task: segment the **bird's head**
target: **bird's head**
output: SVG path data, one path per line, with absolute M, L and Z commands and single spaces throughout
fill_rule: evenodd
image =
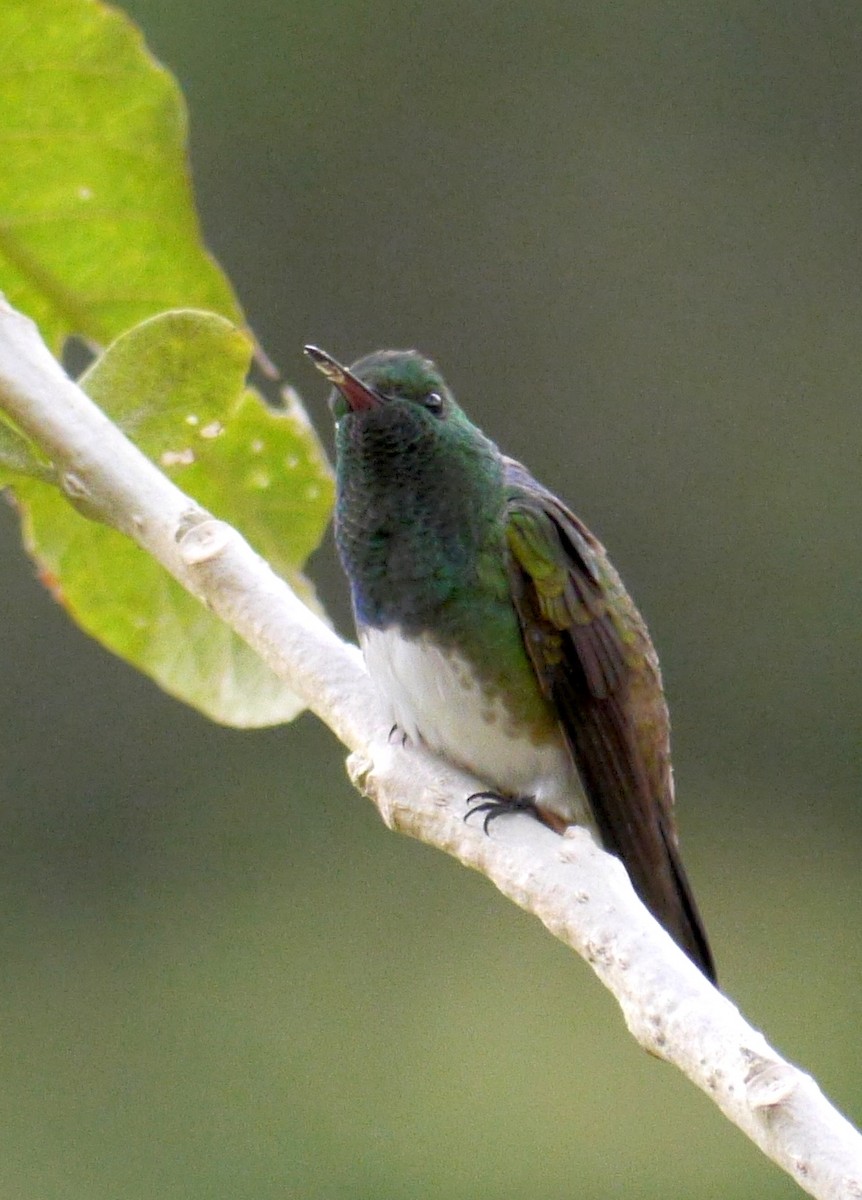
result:
M 396 412 L 409 423 L 444 424 L 452 420 L 467 421 L 435 363 L 413 350 L 393 350 L 377 351 L 360 359 L 348 368 L 317 347 L 308 345 L 304 350 L 315 365 L 333 385 L 329 403 L 337 423 L 350 414 L 361 415 L 388 409 L 387 420 L 394 420 Z

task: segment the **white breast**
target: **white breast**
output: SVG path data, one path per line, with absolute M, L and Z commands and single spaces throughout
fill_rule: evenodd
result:
M 408 640 L 395 630 L 366 629 L 360 639 L 369 672 L 391 709 L 392 720 L 410 739 L 424 742 L 429 748 L 461 766 L 506 796 L 528 798 L 570 820 L 592 825 L 579 781 L 563 740 L 538 745 L 518 731 L 500 700 L 490 703 L 483 696 L 468 664 L 459 656 L 443 652 L 423 638 Z

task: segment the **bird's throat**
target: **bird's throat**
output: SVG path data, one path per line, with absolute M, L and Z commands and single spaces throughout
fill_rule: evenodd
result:
M 432 628 L 459 597 L 485 585 L 489 562 L 495 566 L 488 585 L 504 593 L 503 545 L 505 501 L 501 457 L 488 440 L 465 439 L 464 446 L 441 454 L 439 445 L 401 411 L 384 407 L 382 411 L 340 421 L 338 431 L 338 499 L 335 540 L 351 585 L 358 624 L 381 628 L 397 625 L 408 637 Z

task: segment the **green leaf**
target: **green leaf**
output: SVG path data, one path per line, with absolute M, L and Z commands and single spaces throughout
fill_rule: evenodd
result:
M 103 345 L 127 328 L 161 311 L 181 307 L 207 308 L 241 324 L 243 315 L 226 278 L 203 246 L 193 202 L 186 152 L 186 109 L 175 80 L 149 54 L 138 31 L 123 14 L 95 0 L 1 0 L 0 19 L 0 286 L 12 304 L 34 317 L 55 352 L 72 332 Z
M 145 322 L 118 339 L 81 380 L 86 391 L 175 482 L 214 514 L 238 526 L 259 552 L 316 608 L 312 585 L 300 572 L 303 562 L 322 536 L 332 503 L 333 485 L 330 471 L 314 433 L 298 405 L 273 412 L 244 384 L 252 347 L 246 334 L 218 315 L 176 311 Z M 297 700 L 244 643 L 194 599 L 139 547 L 112 529 L 87 520 L 74 510 L 57 489 L 27 479 L 14 484 L 22 508 L 26 545 L 39 564 L 42 576 L 83 629 L 157 681 L 165 690 L 224 723 L 248 728 L 287 721 L 301 708 Z

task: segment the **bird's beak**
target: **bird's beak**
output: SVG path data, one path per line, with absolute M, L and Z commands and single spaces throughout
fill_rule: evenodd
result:
M 344 397 L 353 412 L 366 411 L 380 406 L 381 402 L 380 396 L 361 382 L 358 378 L 329 355 L 313 345 L 305 345 L 304 351 L 314 364 Z

